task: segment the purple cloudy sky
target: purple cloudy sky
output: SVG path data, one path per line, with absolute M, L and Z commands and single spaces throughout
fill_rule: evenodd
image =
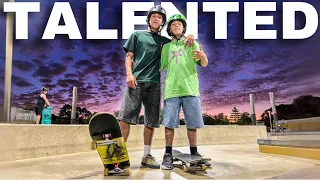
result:
M 256 114 L 258 118 L 264 110 L 270 107 L 268 92 L 274 92 L 277 105 L 283 103 L 291 103 L 293 99 L 301 95 L 320 96 L 320 58 L 320 34 L 319 29 L 311 38 L 304 40 L 281 40 L 281 33 L 282 17 L 281 12 L 271 13 L 262 13 L 275 15 L 275 26 L 263 26 L 264 29 L 277 29 L 279 40 L 243 40 L 243 9 L 238 13 L 229 14 L 228 27 L 228 40 L 214 40 L 214 13 L 202 13 L 202 3 L 199 3 L 199 42 L 203 47 L 209 58 L 209 65 L 205 68 L 198 68 L 203 107 L 203 112 L 214 114 L 222 112 L 226 114 L 230 113 L 234 104 L 243 112 L 250 112 L 249 97 L 250 92 L 255 95 Z M 115 111 L 119 109 L 125 88 L 125 68 L 124 64 L 125 54 L 121 47 L 125 41 L 121 39 L 122 16 L 121 1 L 100 1 L 100 28 L 118 28 L 119 40 L 69 40 L 67 36 L 58 36 L 53 40 L 41 40 L 42 35 L 54 2 L 41 0 L 41 13 L 33 13 L 29 15 L 29 40 L 14 40 L 12 87 L 12 104 L 18 105 L 34 101 L 42 86 L 47 86 L 51 89 L 48 97 L 56 113 L 63 104 L 71 104 L 72 98 L 72 86 L 78 87 L 78 103 L 79 107 L 85 107 L 91 111 Z M 0 103 L 3 103 L 5 44 L 5 14 L 0 12 Z M 86 33 L 85 1 L 74 0 L 70 1 L 83 39 Z M 182 13 L 186 14 L 186 1 L 172 1 Z M 320 6 L 319 0 L 310 0 L 305 2 L 312 4 L 319 12 Z M 301 28 L 305 25 L 303 19 L 297 23 L 297 28 Z M 278 9 L 281 9 L 281 1 L 278 1 Z

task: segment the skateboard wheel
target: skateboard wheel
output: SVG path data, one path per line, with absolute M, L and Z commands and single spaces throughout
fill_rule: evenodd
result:
M 92 150 L 96 150 L 96 142 L 92 141 L 91 144 L 90 149 Z
M 121 136 L 119 139 L 118 137 L 117 144 L 117 145 L 122 147 L 123 145 L 123 138 Z
M 104 169 L 104 176 L 108 176 L 108 169 Z
M 201 168 L 202 170 L 206 170 L 207 166 L 205 164 L 201 164 Z
M 130 174 L 130 168 L 126 168 L 128 169 L 125 169 L 125 173 L 128 177 Z
M 183 165 L 182 167 L 184 172 L 187 172 L 189 169 L 187 165 Z

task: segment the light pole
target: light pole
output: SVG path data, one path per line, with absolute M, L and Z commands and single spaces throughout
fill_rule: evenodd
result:
M 7 122 L 10 122 L 11 108 L 11 88 L 12 70 L 12 66 L 13 46 L 13 31 L 14 17 L 14 13 L 12 12 L 8 12 L 6 18 L 6 51 L 5 70 L 5 75 L 4 94 L 4 105 L 3 120 L 7 119 Z M 10 1 L 8 2 L 14 2 L 14 0 L 7 0 L 2 2 Z
M 253 94 L 249 94 L 250 104 L 251 113 L 251 117 L 252 125 L 256 125 L 256 117 L 255 113 L 254 100 L 254 95 Z
M 268 110 L 269 118 L 270 122 L 271 132 L 273 132 L 272 122 L 271 117 L 271 111 Z

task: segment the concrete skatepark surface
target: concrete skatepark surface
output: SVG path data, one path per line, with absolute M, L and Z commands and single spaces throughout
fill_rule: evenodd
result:
M 215 145 L 199 146 L 198 150 L 201 154 L 211 158 L 212 168 L 208 169 L 204 172 L 190 173 L 192 172 L 185 172 L 176 168 L 170 171 L 158 169 L 153 169 L 141 167 L 140 163 L 143 152 L 142 148 L 130 148 L 129 153 L 131 164 L 131 176 L 115 176 L 103 177 L 103 166 L 96 151 L 54 156 L 20 160 L 5 162 L 0 162 L 0 179 L 320 179 L 320 166 L 315 164 L 320 164 L 320 161 L 277 155 L 259 153 L 259 148 L 257 143 L 247 143 L 245 144 L 220 144 Z M 164 149 L 157 149 L 153 148 L 151 152 L 158 162 L 161 163 Z M 189 147 L 179 147 L 178 149 L 184 152 L 189 152 Z

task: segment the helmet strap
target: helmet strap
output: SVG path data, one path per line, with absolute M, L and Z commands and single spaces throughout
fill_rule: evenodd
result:
M 159 35 L 161 35 L 161 30 L 163 29 L 163 25 L 160 25 L 160 27 L 158 31 L 158 32 L 152 30 L 151 26 L 148 22 L 148 27 L 150 31 L 151 32 L 155 33 Z

